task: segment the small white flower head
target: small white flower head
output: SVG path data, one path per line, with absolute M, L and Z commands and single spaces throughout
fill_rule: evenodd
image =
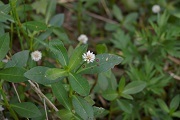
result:
M 82 56 L 85 62 L 86 60 L 87 62 L 88 63 L 93 62 L 95 59 L 95 54 L 93 54 L 93 52 L 88 51 L 88 52 L 83 54 Z
M 86 44 L 88 40 L 88 37 L 86 35 L 82 34 L 78 37 L 78 41 L 82 42 L 82 43 Z
M 39 61 L 42 57 L 42 53 L 41 52 L 37 50 L 37 51 L 32 52 L 31 55 L 32 60 L 37 61 Z
M 8 61 L 8 59 L 3 59 L 2 61 L 3 63 L 7 63 Z
M 0 105 L 0 112 L 4 110 L 5 109 L 1 106 L 3 105 Z
M 158 5 L 153 5 L 152 10 L 153 13 L 159 13 L 161 10 L 160 6 Z

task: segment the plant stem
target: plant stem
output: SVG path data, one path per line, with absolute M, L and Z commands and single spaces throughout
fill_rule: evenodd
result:
M 10 112 L 10 113 L 15 120 L 19 120 L 16 114 L 12 108 L 11 108 L 10 104 L 9 104 L 4 91 L 2 87 L 4 81 L 2 80 L 1 79 L 0 86 L 0 92 L 3 98 L 5 105 Z
M 22 25 L 18 23 L 20 23 L 20 22 L 17 11 L 16 10 L 16 5 L 15 7 L 16 3 L 12 0 L 10 0 L 10 5 L 12 10 L 12 14 L 14 18 L 16 26 L 18 36 L 20 41 L 21 49 L 24 50 L 23 41 L 23 40 L 20 34 L 20 29 L 18 28 Z
M 39 88 L 37 88 L 35 84 L 30 80 L 28 80 L 28 81 L 32 87 L 35 92 L 39 95 L 46 100 L 47 104 L 48 106 L 49 104 L 49 107 L 53 108 L 56 112 L 59 111 L 51 101 L 43 94 Z

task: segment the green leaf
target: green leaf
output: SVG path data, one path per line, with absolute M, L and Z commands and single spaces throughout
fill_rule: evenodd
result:
M 122 77 L 119 82 L 118 92 L 121 93 L 123 90 L 125 86 L 125 77 Z
M 42 31 L 47 29 L 47 25 L 43 22 L 37 21 L 30 21 L 23 23 L 23 26 L 28 28 L 27 29 L 35 31 Z
M 12 67 L 8 68 L 5 69 L 1 70 L 0 71 L 0 79 L 2 79 L 6 80 L 10 82 L 13 82 L 17 83 L 18 82 L 22 82 L 28 80 L 24 77 L 24 73 L 27 71 L 25 69 L 18 67 Z
M 64 14 L 56 14 L 56 15 L 51 18 L 53 19 L 51 19 L 49 24 L 52 26 L 58 27 L 62 26 L 62 25 L 64 21 Z
M 48 4 L 46 14 L 45 22 L 48 23 L 49 20 L 51 16 L 55 13 L 56 7 L 56 0 L 48 0 Z
M 125 87 L 123 93 L 124 94 L 135 94 L 142 91 L 146 86 L 146 82 L 142 81 L 133 81 L 126 86 Z
M 170 103 L 170 109 L 173 109 L 175 111 L 178 107 L 180 103 L 180 95 L 176 95 L 172 100 Z
M 49 68 L 48 67 L 38 66 L 36 67 L 35 67 L 27 71 L 24 75 L 25 77 L 31 80 L 41 84 L 46 85 L 57 82 L 61 79 L 53 80 L 51 80 L 46 77 L 46 72 Z
M 169 109 L 165 102 L 163 100 L 159 99 L 157 101 L 162 110 L 166 112 L 167 113 L 169 113 Z
M 72 106 L 70 102 L 70 100 L 68 96 L 68 94 L 63 85 L 61 82 L 57 82 L 59 83 L 55 83 L 51 85 L 52 87 L 53 94 L 55 95 L 57 99 L 60 103 L 61 104 L 66 108 L 71 111 L 72 110 Z
M 55 68 L 50 68 L 52 69 L 48 69 L 46 72 L 46 75 L 48 79 L 53 80 L 54 80 L 60 77 L 68 76 L 68 72 L 63 69 Z
M 106 44 L 99 44 L 97 45 L 96 46 L 96 50 L 97 54 L 102 54 L 107 52 L 108 51 L 107 48 Z
M 117 20 L 122 21 L 123 20 L 123 16 L 121 10 L 117 5 L 113 5 L 113 10 L 112 11 Z
M 1 18 L 0 16 L 0 22 L 6 22 L 8 20 L 12 22 L 14 22 L 14 21 L 13 17 L 2 11 L 0 13 Z
M 90 120 L 94 119 L 93 109 L 91 105 L 85 100 L 82 98 L 78 96 L 73 96 L 72 99 L 72 101 L 75 111 L 82 119 L 87 120 L 89 119 Z
M 177 111 L 173 113 L 172 116 L 179 118 L 180 118 L 180 111 Z
M 103 91 L 107 89 L 109 84 L 108 79 L 104 74 L 106 73 L 101 73 L 99 74 L 98 75 L 98 82 L 97 82 L 99 86 Z M 103 83 L 103 84 L 102 85 L 102 83 Z
M 118 103 L 120 108 L 125 112 L 130 114 L 131 112 L 132 114 L 132 105 L 126 100 L 117 100 L 117 104 Z
M 111 90 L 109 89 L 105 91 L 102 93 L 102 96 L 107 100 L 111 101 L 115 100 L 118 96 L 118 94 L 115 90 Z
M 26 66 L 29 56 L 29 50 L 26 50 L 19 52 L 13 55 L 10 61 L 9 60 L 5 67 L 7 68 L 12 67 L 22 67 Z
M 4 35 L 0 37 L 0 61 L 2 61 L 2 60 L 6 55 L 9 49 L 9 45 L 10 41 L 9 34 L 7 33 L 5 34 Z
M 77 72 L 77 73 L 90 74 L 96 74 L 110 70 L 112 68 L 114 68 L 114 66 L 119 64 L 123 59 L 119 56 L 111 54 L 98 54 L 100 55 L 96 55 L 96 58 L 94 62 L 92 63 L 87 64 L 89 63 L 87 63 L 83 65 L 82 66 Z
M 121 97 L 128 99 L 133 100 L 133 97 L 131 95 L 127 94 L 121 94 Z
M 68 56 L 66 48 L 65 49 L 64 45 L 61 40 L 53 40 L 49 42 L 49 48 L 54 54 L 57 58 L 58 60 L 62 65 L 63 66 L 67 66 L 69 61 L 68 60 Z
M 36 117 L 41 116 L 41 112 L 39 110 L 33 103 L 27 102 L 23 102 L 21 103 L 17 103 L 11 104 L 11 106 L 20 116 L 28 118 L 32 118 Z
M 88 95 L 90 91 L 90 87 L 88 81 L 80 75 L 72 73 L 69 73 L 69 81 L 71 86 L 73 90 L 77 92 L 79 94 L 83 96 L 87 96 Z
M 66 109 L 61 109 L 63 110 L 59 110 L 58 113 L 57 113 L 61 120 L 72 120 L 72 119 L 74 115 L 71 111 Z
M 64 42 L 62 43 L 69 44 L 72 42 L 69 40 L 68 34 L 67 36 L 65 29 L 64 31 L 64 28 L 60 27 L 57 28 L 57 27 L 53 29 L 53 33 L 58 36 L 58 40 L 59 39 L 62 41 Z
M 94 114 L 94 115 L 97 119 L 98 116 L 98 118 L 102 118 L 108 114 L 109 112 L 109 111 L 101 107 L 99 107 L 93 106 Z
M 81 65 L 82 61 L 83 61 L 82 58 L 83 53 L 85 53 L 87 49 L 87 45 L 83 45 L 78 47 L 77 47 L 72 54 L 70 58 L 69 64 L 68 67 L 70 70 L 74 70 L 76 68 Z

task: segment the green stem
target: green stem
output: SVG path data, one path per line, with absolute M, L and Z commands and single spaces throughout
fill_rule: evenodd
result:
M 84 62 L 75 70 L 75 73 L 83 66 L 86 61 L 82 61 Z
M 19 120 L 16 114 L 12 108 L 11 108 L 10 104 L 9 104 L 4 91 L 2 87 L 4 81 L 2 80 L 1 79 L 0 86 L 0 92 L 3 98 L 5 105 L 10 112 L 10 113 L 15 120 Z

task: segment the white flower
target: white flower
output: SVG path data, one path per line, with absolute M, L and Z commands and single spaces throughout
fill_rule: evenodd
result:
M 161 10 L 160 6 L 158 5 L 153 5 L 152 10 L 153 13 L 159 13 Z
M 82 56 L 85 62 L 86 60 L 87 62 L 88 63 L 93 62 L 95 59 L 95 54 L 93 54 L 93 52 L 88 51 L 88 52 L 83 54 Z
M 82 43 L 86 44 L 88 40 L 88 37 L 86 35 L 82 34 L 78 37 L 78 41 L 82 42 Z
M 6 117 L 4 120 L 8 120 Z
M 3 111 L 4 109 L 1 104 L 0 106 L 0 111 Z
M 2 61 L 3 63 L 7 63 L 8 61 L 8 59 L 3 59 Z
M 32 52 L 31 54 L 32 60 L 37 61 L 39 61 L 42 57 L 42 53 L 41 52 L 37 50 L 37 51 Z

